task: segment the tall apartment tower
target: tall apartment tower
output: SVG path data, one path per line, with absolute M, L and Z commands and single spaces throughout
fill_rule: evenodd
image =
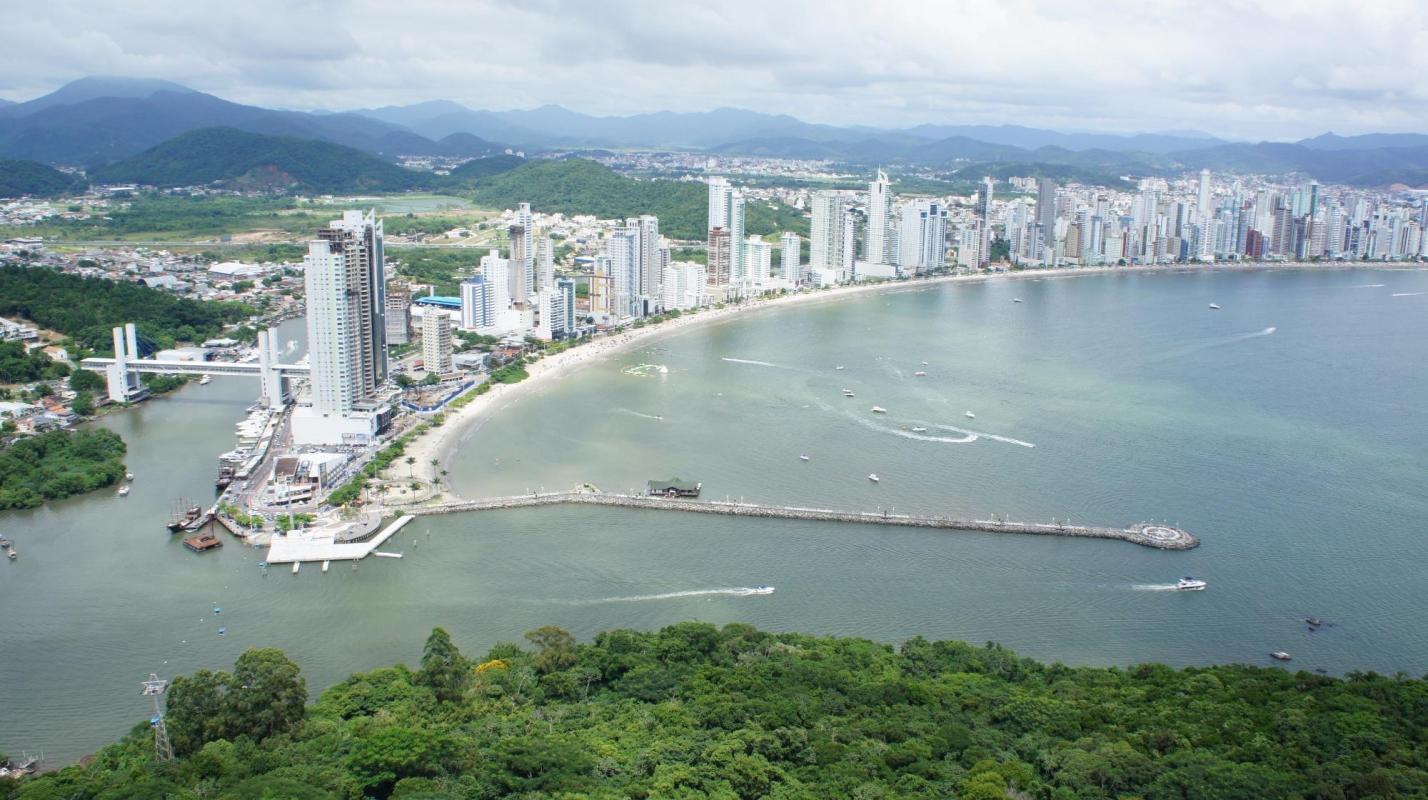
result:
M 1054 261 L 1055 244 L 1057 188 L 1056 184 L 1051 178 L 1041 177 L 1038 183 L 1038 193 L 1036 209 L 1036 221 L 1040 225 L 1042 236 L 1044 258 L 1050 263 Z
M 430 374 L 446 374 L 454 371 L 453 358 L 453 349 L 451 317 L 446 313 L 438 309 L 428 309 L 422 320 L 422 342 L 423 360 L 425 371 Z
M 410 289 L 405 287 L 389 287 L 386 296 L 386 337 L 388 345 L 395 345 L 406 344 L 410 341 L 410 316 L 411 296 Z
M 710 286 L 725 286 L 731 282 L 732 262 L 731 256 L 732 241 L 729 229 L 721 227 L 711 228 L 708 235 L 707 264 L 707 281 Z
M 797 232 L 785 231 L 780 236 L 781 270 L 781 277 L 791 283 L 797 285 L 801 280 L 801 240 Z
M 1202 169 L 1199 176 L 1197 199 L 1197 211 L 1202 221 L 1213 215 L 1210 206 L 1211 200 L 1211 173 L 1209 169 Z
M 892 264 L 893 253 L 891 248 L 892 220 L 892 199 L 891 186 L 887 176 L 882 170 L 878 170 L 874 181 L 869 184 L 867 204 L 867 230 L 865 242 L 865 259 L 872 264 Z
M 383 225 L 373 212 L 348 211 L 319 231 L 304 259 L 308 333 L 313 407 L 318 414 L 344 416 L 357 404 L 371 399 L 387 377 L 386 350 L 386 303 L 383 258 Z
M 659 285 L 662 278 L 659 226 L 658 218 L 652 215 L 644 215 L 628 223 L 628 227 L 636 236 L 636 294 L 640 305 L 638 317 L 653 312 L 661 299 Z
M 744 274 L 742 243 L 744 239 L 744 216 L 745 202 L 741 193 L 733 188 L 725 178 L 716 176 L 709 179 L 708 210 L 709 250 L 711 258 L 708 274 L 710 285 L 717 285 L 740 282 Z M 727 264 L 722 268 L 716 268 L 711 259 L 715 248 L 714 230 L 722 230 L 729 241 Z
M 984 267 L 990 263 L 991 243 L 991 223 L 994 183 L 993 177 L 985 176 L 979 185 L 977 197 L 976 210 L 979 221 L 979 233 L 977 257 L 977 267 Z
M 514 224 L 521 227 L 520 240 L 520 252 L 523 257 L 523 264 L 526 283 L 525 295 L 527 299 L 535 292 L 536 268 L 536 256 L 534 238 L 534 224 L 533 217 L 529 203 L 519 203 L 516 211 Z M 512 248 L 514 254 L 515 242 L 513 237 Z
M 846 195 L 832 191 L 820 191 L 812 195 L 812 220 L 810 234 L 810 266 L 835 271 L 840 280 L 848 278 L 853 254 L 847 250 L 854 243 L 850 231 L 853 222 Z
M 611 297 L 610 313 L 618 317 L 638 317 L 641 303 L 639 292 L 639 235 L 637 226 L 628 226 L 613 231 L 607 244 L 607 252 L 609 260 Z
M 532 260 L 528 258 L 526 249 L 529 239 L 528 229 L 518 223 L 507 228 L 510 244 L 510 253 L 507 277 L 508 294 L 513 302 L 523 306 L 531 300 L 533 277 L 530 273 Z

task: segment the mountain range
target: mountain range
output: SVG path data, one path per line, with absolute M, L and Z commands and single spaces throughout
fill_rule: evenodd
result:
M 444 100 L 343 112 L 300 112 L 241 105 L 167 81 L 93 77 L 76 81 L 40 98 L 0 106 L 0 157 L 93 168 L 120 161 L 194 130 L 222 127 L 254 134 L 331 142 L 391 161 L 396 155 L 486 156 L 510 148 L 544 153 L 630 148 L 702 151 L 721 154 L 823 159 L 858 165 L 910 165 L 956 173 L 966 170 L 997 171 L 996 165 L 1029 165 L 1043 174 L 1105 176 L 1112 181 L 1122 175 L 1167 174 L 1202 168 L 1274 174 L 1296 172 L 1326 181 L 1367 185 L 1428 184 L 1428 136 L 1417 134 L 1322 135 L 1296 142 L 1238 142 L 1195 131 L 1169 131 L 1126 135 L 1048 130 L 1014 125 L 923 125 L 900 129 L 808 123 L 792 117 L 728 108 L 692 113 L 661 112 L 626 116 L 594 116 L 551 105 L 516 111 L 477 110 Z

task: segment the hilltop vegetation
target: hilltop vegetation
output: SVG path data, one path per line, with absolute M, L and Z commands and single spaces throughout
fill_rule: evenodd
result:
M 82 189 L 85 181 L 38 162 L 21 160 L 0 160 L 0 198 L 13 198 L 25 196 L 44 197 L 52 197 Z
M 53 431 L 21 439 L 0 450 L 0 509 L 37 507 L 47 500 L 59 499 L 116 484 L 125 474 L 123 459 L 127 447 L 118 435 L 105 429 L 75 431 Z
M 479 180 L 473 193 L 477 204 L 499 208 L 514 208 L 518 203 L 529 202 L 536 211 L 594 215 L 600 218 L 613 218 L 652 214 L 659 216 L 661 233 L 676 239 L 704 239 L 707 233 L 707 187 L 704 183 L 657 180 L 638 180 L 622 176 L 597 162 L 581 159 L 560 160 L 545 159 L 528 162 L 509 171 Z M 785 206 L 750 201 L 746 208 L 746 233 L 764 235 L 782 230 L 795 230 L 806 236 L 809 224 L 798 211 Z
M 1037 664 L 1000 647 L 913 639 L 898 649 L 868 641 L 760 632 L 749 626 L 687 622 L 653 633 L 613 630 L 584 645 L 552 626 L 527 634 L 528 648 L 499 644 L 481 660 L 467 661 L 440 628 L 431 633 L 418 670 L 397 666 L 351 676 L 304 710 L 298 668 L 275 650 L 249 650 L 231 673 L 203 671 L 174 681 L 168 699 L 169 728 L 179 761 L 156 766 L 147 721 L 88 763 L 38 778 L 0 796 L 31 800 L 74 797 L 381 798 L 436 800 L 447 798 L 959 798 L 966 800 L 1133 798 L 1196 800 L 1423 797 L 1428 790 L 1428 682 L 1367 674 L 1342 680 L 1269 668 L 1231 666 L 1178 670 L 1151 665 L 1126 670 Z
M 405 191 L 427 185 L 431 178 L 347 146 L 322 141 L 250 133 L 231 128 L 208 128 L 185 133 L 141 153 L 94 170 L 90 178 L 99 183 L 136 183 L 163 187 L 201 185 L 221 182 L 233 188 L 281 191 L 296 190 L 325 193 Z
M 180 341 L 199 341 L 217 335 L 227 324 L 239 322 L 254 312 L 246 305 L 228 302 L 204 302 L 176 296 L 169 292 L 137 285 L 63 273 L 51 269 L 5 266 L 0 268 L 0 316 L 18 316 L 70 337 L 87 349 L 105 353 L 112 353 L 112 327 L 128 322 L 136 322 L 142 338 L 157 347 L 169 347 Z

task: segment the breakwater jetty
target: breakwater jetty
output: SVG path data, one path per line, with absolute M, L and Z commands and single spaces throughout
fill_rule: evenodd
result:
M 1185 530 L 1164 524 L 1142 523 L 1123 528 L 1088 526 L 1057 523 L 1034 523 L 999 520 L 958 519 L 944 516 L 867 512 L 714 501 L 707 501 L 585 491 L 570 491 L 487 498 L 476 500 L 456 500 L 425 506 L 403 509 L 409 515 L 427 515 L 574 504 L 746 517 L 884 525 L 984 532 L 1106 539 L 1114 539 L 1163 550 L 1189 550 L 1199 545 L 1198 539 Z

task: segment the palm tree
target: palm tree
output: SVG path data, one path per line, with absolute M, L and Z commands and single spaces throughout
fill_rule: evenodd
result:
M 414 467 L 416 460 L 413 456 L 409 456 L 405 459 L 405 463 L 409 466 L 409 477 L 414 478 Z
M 433 470 L 433 478 L 435 479 L 438 470 L 437 469 L 439 465 L 439 460 L 436 458 L 431 458 L 429 463 Z

